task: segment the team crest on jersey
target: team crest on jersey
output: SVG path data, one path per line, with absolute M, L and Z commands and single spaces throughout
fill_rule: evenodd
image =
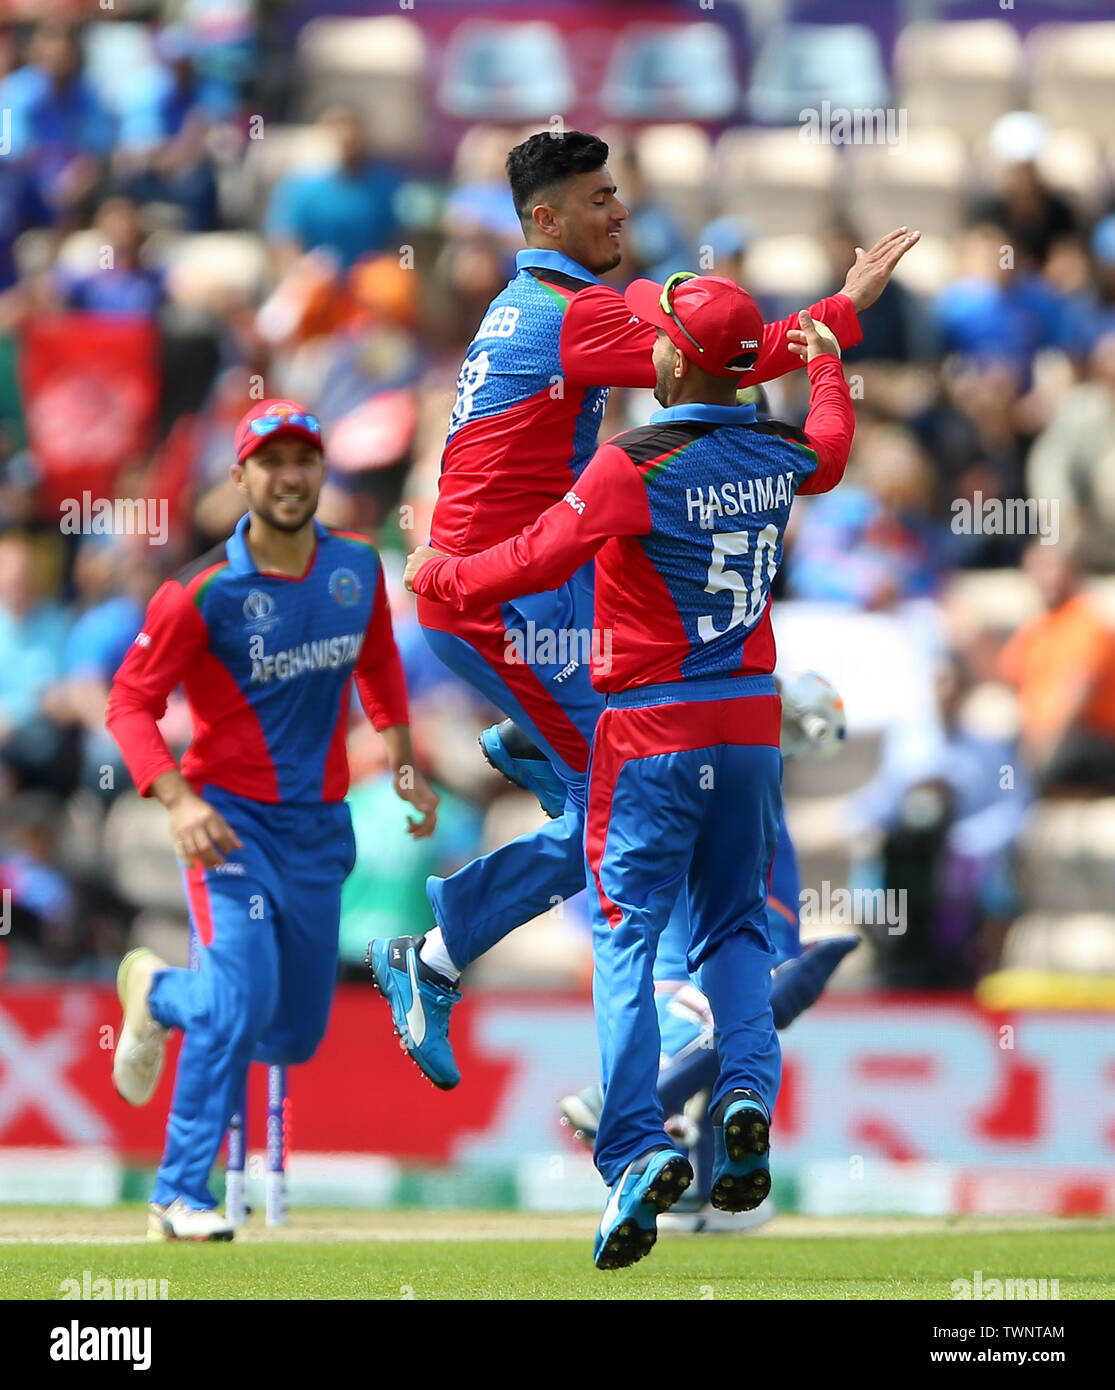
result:
M 361 594 L 361 587 L 358 579 L 354 572 L 347 568 L 340 568 L 331 573 L 328 584 L 330 594 L 341 607 L 352 607 L 359 601 Z
M 252 589 L 243 603 L 243 612 L 245 620 L 245 627 L 250 631 L 258 633 L 267 631 L 278 622 L 278 616 L 275 611 L 275 600 L 264 590 Z

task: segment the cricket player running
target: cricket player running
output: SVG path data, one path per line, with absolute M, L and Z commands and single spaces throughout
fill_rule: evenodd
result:
M 117 972 L 124 1019 L 113 1062 L 115 1088 L 132 1105 L 148 1102 L 158 1082 L 169 1028 L 184 1032 L 163 1157 L 151 1198 L 148 1239 L 232 1239 L 233 1227 L 218 1214 L 207 1181 L 252 1060 L 286 1065 L 310 1060 L 326 1029 L 335 984 L 341 886 L 354 864 L 355 844 L 347 803 L 346 732 L 353 679 L 365 711 L 384 740 L 398 795 L 420 812 L 409 833 L 424 838 L 435 830 L 437 797 L 414 766 L 406 691 L 378 555 L 366 537 L 328 529 L 314 519 L 325 469 L 319 421 L 295 401 L 264 400 L 245 414 L 237 430 L 232 475 L 249 508 L 230 538 L 163 584 L 151 601 L 142 630 L 114 679 L 106 718 L 140 794 L 156 796 L 167 809 L 175 851 L 183 865 L 190 919 L 200 943 L 200 970 L 172 969 L 146 948 L 128 953 Z M 190 705 L 194 736 L 179 769 L 157 727 L 169 694 L 181 681 Z
M 657 1214 L 671 1207 L 694 1177 L 690 1163 L 666 1133 L 657 1088 L 660 1046 L 652 977 L 656 945 L 681 889 L 687 886 L 690 912 L 688 964 L 711 1004 L 720 1069 L 711 1100 L 715 1152 L 710 1202 L 721 1211 L 749 1211 L 770 1192 L 769 1129 L 780 1080 L 780 1051 L 770 1005 L 772 946 L 766 912 L 767 881 L 781 814 L 780 700 L 775 683 L 770 598 L 793 496 L 832 489 L 842 477 L 855 425 L 851 401 L 831 335 L 822 336 L 805 310 L 790 349 L 807 358 L 812 401 L 804 429 L 756 420 L 754 408 L 735 404 L 738 376 L 756 362 L 763 324 L 753 300 L 733 282 L 717 277 L 672 278 L 665 287 L 637 280 L 624 295 L 631 312 L 658 331 L 653 356 L 660 404 L 648 426 L 623 433 L 602 446 L 572 488 L 523 533 L 469 557 L 442 557 L 426 546 L 411 556 L 406 573 L 416 593 L 457 608 L 555 587 L 596 556 L 596 625 L 613 633 L 612 663 L 593 663 L 593 681 L 608 703 L 595 729 L 589 772 L 585 848 L 594 930 L 594 996 L 604 1095 L 594 1155 L 610 1193 L 597 1236 L 594 1262 L 603 1269 L 630 1265 L 654 1246 Z
M 596 278 L 619 265 L 625 210 L 607 166 L 608 145 L 590 134 L 535 134 L 509 152 L 507 171 L 528 247 L 517 255 L 517 274 L 490 306 L 461 367 L 432 524 L 432 545 L 445 554 L 466 557 L 516 535 L 568 492 L 592 456 L 609 386 L 655 387 L 654 330 L 631 311 L 623 296 Z M 593 569 L 591 563 L 549 587 L 523 582 L 464 613 L 419 597 L 418 616 L 429 644 L 442 661 L 505 713 L 545 758 L 516 757 L 498 725 L 483 736 L 486 755 L 508 776 L 551 800 L 557 819 L 442 878 L 430 878 L 427 887 L 436 928 L 424 936 L 372 941 L 368 960 L 407 1052 L 437 1086 L 451 1090 L 461 1079 L 449 1040 L 449 1020 L 461 972 L 510 931 L 585 887 L 582 849 L 588 753 L 604 702 L 589 680 L 589 665 L 552 640 L 600 631 L 593 624 Z M 898 260 L 919 236 L 901 228 L 857 256 L 841 292 L 810 308 L 845 347 L 861 339 L 857 313 L 878 298 Z M 749 385 L 801 366 L 787 342 L 796 318 L 769 325 L 757 322 Z

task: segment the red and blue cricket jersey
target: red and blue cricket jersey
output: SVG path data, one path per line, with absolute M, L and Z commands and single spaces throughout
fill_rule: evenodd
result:
M 555 588 L 596 555 L 595 625 L 610 643 L 593 642 L 593 686 L 608 694 L 654 683 L 771 673 L 776 653 L 769 618 L 771 585 L 781 560 L 784 533 L 794 495 L 829 491 L 842 477 L 854 430 L 854 410 L 838 357 L 827 353 L 810 362 L 811 407 L 803 430 L 773 421 L 757 422 L 753 406 L 680 405 L 656 412 L 646 426 L 622 433 L 603 445 L 566 495 L 520 534 L 473 556 L 434 559 L 419 570 L 413 588 L 428 599 L 461 609 Z
M 156 726 L 171 691 L 182 683 L 193 718 L 193 738 L 182 759 L 182 773 L 195 788 L 208 784 L 262 803 L 342 801 L 348 789 L 346 730 L 353 679 L 363 707 L 376 729 L 409 722 L 405 679 L 395 642 L 380 559 L 364 536 L 331 530 L 315 520 L 316 548 L 304 575 L 296 578 L 258 571 L 245 540 L 250 517 L 244 516 L 231 537 L 162 585 L 148 607 L 143 628 L 114 678 L 106 719 L 139 791 L 146 795 L 157 776 L 178 766 Z
M 459 374 L 431 530 L 431 545 L 452 556 L 470 555 L 517 534 L 566 494 L 592 457 L 610 386 L 653 388 L 655 328 L 634 317 L 621 295 L 561 252 L 531 249 L 517 253 L 517 275 L 492 302 L 470 346 Z M 787 332 L 798 325 L 796 315 L 765 326 L 758 362 L 746 378 L 748 385 L 771 379 L 801 366 L 787 347 Z M 852 301 L 838 293 L 810 307 L 814 318 L 826 322 L 844 347 L 860 341 L 861 333 Z M 418 612 L 422 626 L 452 631 L 452 610 L 420 600 Z

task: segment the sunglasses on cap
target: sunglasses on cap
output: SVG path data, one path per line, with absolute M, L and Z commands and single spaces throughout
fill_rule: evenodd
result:
M 672 304 L 672 293 L 680 284 L 697 277 L 696 273 L 683 271 L 671 274 L 663 285 L 659 300 L 659 305 L 663 312 L 667 314 L 696 349 L 703 354 L 705 350 L 697 341 L 681 321 Z
M 314 415 L 298 412 L 281 414 L 267 414 L 252 420 L 250 424 L 251 431 L 258 436 L 265 437 L 281 427 L 291 425 L 303 428 L 315 434 L 321 434 L 320 420 Z

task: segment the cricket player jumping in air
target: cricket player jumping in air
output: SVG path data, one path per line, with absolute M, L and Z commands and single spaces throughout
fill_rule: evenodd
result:
M 528 247 L 517 256 L 517 274 L 489 308 L 461 368 L 432 525 L 432 543 L 440 552 L 464 557 L 512 537 L 565 495 L 592 456 L 609 386 L 654 388 L 654 331 L 631 312 L 622 295 L 596 278 L 620 264 L 622 227 L 627 215 L 607 166 L 608 146 L 594 136 L 576 132 L 536 134 L 511 151 L 506 166 Z M 430 878 L 427 886 L 436 926 L 428 935 L 371 942 L 368 961 L 408 1053 L 435 1084 L 449 1090 L 461 1079 L 447 1034 L 460 972 L 507 933 L 585 887 L 582 849 L 588 752 L 604 703 L 589 681 L 588 663 L 531 636 L 589 634 L 593 629 L 593 569 L 590 562 L 546 593 L 525 582 L 505 598 L 463 613 L 421 598 L 417 614 L 434 653 L 514 721 L 527 749 L 503 743 L 506 725 L 485 732 L 485 753 L 506 775 L 538 792 L 558 818 L 444 878 Z M 811 316 L 826 323 L 844 347 L 860 341 L 857 313 L 877 300 L 899 259 L 919 237 L 902 227 L 858 255 L 841 292 L 811 307 Z M 758 327 L 756 359 L 746 385 L 776 377 L 800 365 L 787 342 L 796 318 Z M 545 759 L 524 755 L 532 743 Z M 679 931 L 686 932 L 681 900 Z
M 694 1178 L 690 1163 L 665 1132 L 657 1087 L 660 1046 L 652 976 L 657 943 L 684 885 L 690 911 L 688 965 L 712 1007 L 719 1067 L 711 1108 L 715 1151 L 710 1202 L 721 1211 L 752 1211 L 770 1192 L 769 1129 L 780 1080 L 780 1051 L 770 1005 L 772 946 L 766 912 L 767 882 L 781 818 L 780 701 L 775 684 L 770 599 L 794 495 L 829 491 L 844 475 L 855 419 L 835 340 L 803 311 L 790 348 L 807 359 L 812 401 L 804 429 L 756 420 L 755 407 L 736 405 L 737 381 L 757 360 L 762 324 L 752 298 L 732 282 L 718 277 L 673 278 L 664 286 L 637 280 L 624 295 L 631 312 L 658 332 L 653 354 L 659 410 L 645 427 L 623 433 L 602 446 L 571 489 L 523 533 L 469 557 L 447 557 L 426 546 L 411 555 L 406 575 L 416 594 L 461 609 L 559 585 L 596 556 L 596 625 L 613 633 L 612 661 L 593 663 L 593 684 L 607 699 L 592 742 L 584 845 L 594 929 L 594 1004 L 602 1062 L 603 1102 L 593 1157 L 611 1193 L 597 1234 L 594 1260 L 600 1268 L 626 1267 L 655 1244 L 657 1214 L 671 1207 Z
M 425 838 L 435 830 L 437 797 L 414 766 L 406 693 L 378 553 L 364 536 L 327 529 L 314 518 L 325 470 L 319 422 L 294 401 L 264 400 L 245 414 L 237 430 L 232 475 L 250 509 L 230 538 L 161 586 L 148 607 L 143 629 L 115 677 L 106 718 L 140 793 L 157 797 L 169 811 L 171 837 L 183 867 L 190 918 L 201 945 L 199 970 L 172 969 L 146 948 L 128 953 L 117 974 L 124 1019 L 113 1062 L 115 1088 L 132 1105 L 148 1102 L 158 1082 L 169 1028 L 185 1032 L 161 1165 L 151 1200 L 148 1239 L 232 1239 L 233 1228 L 217 1211 L 207 1182 L 252 1060 L 287 1065 L 312 1058 L 326 1028 L 336 978 L 341 887 L 356 857 L 347 792 L 346 732 L 353 679 L 364 709 L 384 740 L 398 795 L 422 814 L 409 833 Z M 189 703 L 195 733 L 179 770 L 157 727 L 169 694 L 181 681 Z

